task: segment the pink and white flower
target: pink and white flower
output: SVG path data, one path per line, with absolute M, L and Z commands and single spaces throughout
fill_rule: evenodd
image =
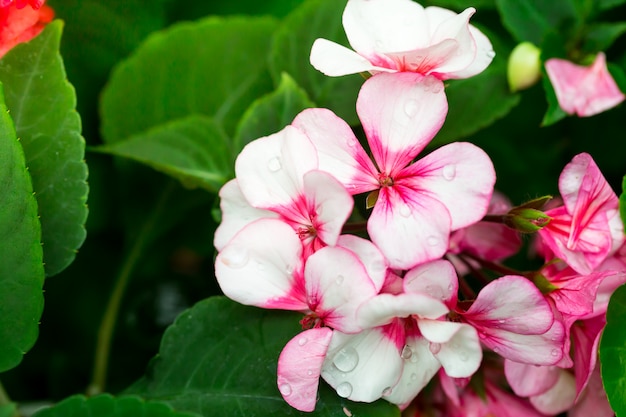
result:
M 551 217 L 550 223 L 538 232 L 544 243 L 553 253 L 555 257 L 560 258 L 580 274 L 588 275 L 624 243 L 624 229 L 619 214 L 619 202 L 617 196 L 605 179 L 591 156 L 585 152 L 575 156 L 562 172 L 559 179 L 559 189 L 564 202 L 563 206 L 551 209 L 545 212 Z
M 599 52 L 591 66 L 581 66 L 566 60 L 557 58 L 548 59 L 545 63 L 546 71 L 554 89 L 559 105 L 569 115 L 575 114 L 581 117 L 592 116 L 610 109 L 621 103 L 626 97 L 620 90 L 607 68 L 605 53 Z
M 372 161 L 347 124 L 328 109 L 308 109 L 299 114 L 292 123 L 311 139 L 319 155 L 319 169 L 331 173 L 353 194 L 375 192 L 368 199 L 376 200 L 367 227 L 370 237 L 388 259 L 392 268 L 408 269 L 418 264 L 439 258 L 447 251 L 450 232 L 470 225 L 480 220 L 487 210 L 495 181 L 495 173 L 490 158 L 474 144 L 460 142 L 443 146 L 416 162 L 412 162 L 431 140 L 442 125 L 447 112 L 447 104 L 441 80 L 412 73 L 378 74 L 365 82 L 357 100 L 357 112 L 361 120 L 373 158 Z
M 338 76 L 368 71 L 372 73 L 385 72 L 414 72 L 424 75 L 431 75 L 441 80 L 453 78 L 467 78 L 482 72 L 490 63 L 495 55 L 491 44 L 487 37 L 469 23 L 469 19 L 475 12 L 475 8 L 468 8 L 460 14 L 438 7 L 430 7 L 426 8 L 410 0 L 349 0 L 343 14 L 343 26 L 350 44 L 354 51 L 324 39 L 317 39 L 313 45 L 310 58 L 311 64 L 317 69 L 329 76 Z

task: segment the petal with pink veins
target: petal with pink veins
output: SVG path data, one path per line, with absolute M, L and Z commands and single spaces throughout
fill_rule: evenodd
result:
M 455 308 L 457 303 L 458 283 L 458 278 L 454 267 L 449 261 L 443 260 L 438 260 L 426 263 L 413 268 L 406 273 L 404 277 L 404 291 L 408 293 L 423 293 L 442 301 L 451 309 Z
M 379 248 L 388 260 L 391 267 L 401 269 L 409 269 L 418 264 L 438 259 L 445 254 L 448 244 L 450 221 L 446 207 L 438 200 L 425 193 L 421 194 L 402 186 L 382 188 L 367 224 L 367 229 L 371 239 Z
M 234 235 L 249 223 L 262 218 L 279 218 L 278 214 L 269 210 L 259 209 L 252 207 L 242 194 L 235 178 L 227 182 L 219 191 L 220 205 L 222 216 L 221 222 L 216 231 L 214 237 L 214 245 L 217 250 L 221 251 Z
M 397 383 L 401 376 L 404 362 L 394 340 L 390 339 L 381 328 L 373 328 L 354 335 L 348 335 L 334 330 L 332 339 L 322 369 L 322 377 L 330 386 L 334 388 L 339 396 L 355 401 L 372 402 L 380 398 L 386 392 Z
M 253 207 L 269 209 L 279 206 L 286 206 L 290 205 L 299 198 L 303 187 L 303 177 L 306 172 L 319 168 L 315 148 L 305 134 L 292 126 L 288 126 L 279 132 L 253 141 L 246 145 L 237 158 L 235 164 L 236 178 L 243 194 Z
M 279 356 L 277 370 L 277 385 L 282 396 L 289 405 L 301 411 L 310 412 L 314 410 L 317 398 L 317 393 L 322 365 L 332 337 L 332 329 L 324 327 L 307 330 L 297 335 L 286 344 Z
M 576 396 L 575 383 L 573 375 L 565 370 L 559 369 L 558 381 L 548 390 L 541 394 L 529 398 L 531 404 L 539 411 L 548 415 L 555 415 L 569 410 L 573 406 Z
M 594 369 L 597 365 L 598 351 L 601 333 L 606 323 L 606 318 L 603 314 L 588 319 L 575 322 L 570 331 L 574 348 L 574 373 L 576 381 L 576 389 L 577 397 L 580 396 L 583 390 L 587 385 Z
M 463 142 L 458 142 L 443 146 L 403 170 L 396 178 L 396 183 L 406 185 L 411 188 L 427 194 L 443 203 L 450 214 L 452 231 L 479 222 L 487 212 L 493 191 L 496 178 L 493 165 L 489 157 L 484 151 L 472 144 Z
M 390 74 L 382 73 L 373 76 L 364 83 L 357 99 L 357 111 L 367 138 L 373 156 L 380 171 L 392 177 L 401 169 L 410 163 L 426 146 L 433 138 L 442 126 L 448 112 L 448 105 L 442 82 L 432 77 L 425 77 L 416 73 L 402 73 Z
M 555 366 L 539 366 L 516 362 L 509 360 L 505 360 L 504 365 L 504 370 L 507 381 L 515 394 L 521 397 L 526 397 L 539 395 L 549 390 L 558 380 L 560 375 L 561 369 Z
M 230 298 L 243 304 L 261 307 L 291 310 L 308 310 L 304 290 L 304 284 L 299 277 L 302 273 L 302 246 L 299 239 L 290 226 L 280 220 L 272 219 L 260 219 L 248 225 L 236 234 L 217 256 L 215 264 L 215 274 L 222 291 Z M 270 237 L 273 244 L 268 245 Z
M 369 240 L 353 235 L 340 235 L 336 245 L 352 251 L 359 259 L 364 266 L 375 287 L 379 293 L 385 282 L 387 274 L 387 260 L 377 247 Z
M 317 251 L 307 259 L 304 272 L 307 297 L 309 308 L 313 311 L 323 320 L 324 324 L 345 333 L 355 333 L 361 330 L 356 318 L 357 309 L 366 301 L 374 297 L 377 293 L 375 286 L 367 274 L 366 269 L 355 254 L 349 250 L 338 247 L 326 247 Z
M 331 111 L 326 109 L 315 108 L 302 111 L 294 120 L 292 124 L 307 135 L 316 148 L 319 161 L 319 169 L 330 173 L 346 187 L 351 194 L 358 194 L 378 189 L 378 171 L 352 131 L 349 125 Z

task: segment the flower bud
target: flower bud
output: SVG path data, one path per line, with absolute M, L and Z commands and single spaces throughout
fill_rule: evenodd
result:
M 551 218 L 542 211 L 532 208 L 515 207 L 504 216 L 504 223 L 509 227 L 521 233 L 533 233 L 538 231 L 550 223 Z
M 529 42 L 522 42 L 515 47 L 509 56 L 507 72 L 507 76 L 510 89 L 513 92 L 528 88 L 535 84 L 539 79 L 541 75 L 540 49 Z

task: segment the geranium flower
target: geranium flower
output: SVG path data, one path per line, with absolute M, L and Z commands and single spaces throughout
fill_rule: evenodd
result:
M 48 6 L 43 4 L 45 0 L 0 0 L 0 57 L 5 55 L 8 51 L 18 44 L 29 41 L 40 33 L 46 25 L 52 21 L 54 17 L 54 11 Z
M 592 66 L 580 66 L 566 60 L 556 58 L 548 59 L 545 63 L 545 68 L 556 95 L 560 107 L 568 114 L 576 114 L 580 117 L 592 116 L 612 108 L 621 103 L 626 97 L 620 90 L 607 68 L 605 53 L 599 52 Z
M 372 73 L 383 72 L 415 72 L 424 75 L 432 75 L 442 80 L 453 78 L 467 78 L 482 72 L 490 63 L 495 55 L 491 44 L 487 37 L 469 23 L 469 19 L 475 12 L 474 8 L 468 8 L 460 14 L 438 7 L 430 7 L 426 8 L 410 0 L 349 0 L 343 14 L 343 25 L 350 44 L 355 52 L 333 42 L 323 39 L 317 39 L 313 45 L 310 58 L 311 64 L 320 71 L 329 76 L 337 76 L 367 71 Z
M 351 194 L 375 191 L 368 199 L 375 202 L 367 226 L 370 237 L 388 259 L 392 268 L 407 269 L 421 263 L 439 258 L 447 251 L 450 232 L 470 225 L 480 220 L 487 211 L 495 180 L 494 168 L 487 154 L 473 144 L 458 142 L 441 147 L 416 162 L 412 162 L 431 140 L 442 125 L 448 110 L 442 81 L 413 73 L 379 74 L 365 81 L 357 100 L 357 110 L 373 157 L 372 161 L 347 124 L 328 109 L 308 109 L 300 113 L 292 123 L 309 137 L 318 151 L 319 169 L 330 173 L 342 183 Z

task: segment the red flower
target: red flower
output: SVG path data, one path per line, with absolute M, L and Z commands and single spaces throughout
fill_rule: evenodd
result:
M 45 0 L 0 0 L 0 58 L 4 55 L 17 44 L 29 41 L 40 33 L 46 25 L 54 19 L 54 11 L 48 6 L 43 4 Z

